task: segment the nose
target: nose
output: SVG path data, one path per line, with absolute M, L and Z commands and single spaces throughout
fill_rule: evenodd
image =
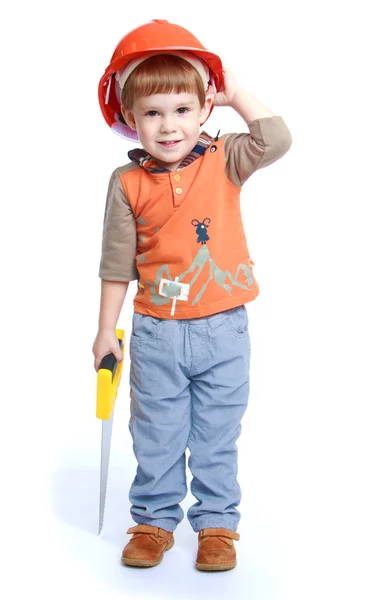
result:
M 177 128 L 174 117 L 169 115 L 167 115 L 162 117 L 160 129 L 161 133 L 171 133 L 176 132 Z

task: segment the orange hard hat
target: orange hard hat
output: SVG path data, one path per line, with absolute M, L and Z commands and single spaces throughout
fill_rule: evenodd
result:
M 207 51 L 203 45 L 187 30 L 180 26 L 170 23 L 165 20 L 156 19 L 132 30 L 121 39 L 116 48 L 109 64 L 100 80 L 98 88 L 98 94 L 100 106 L 104 119 L 114 132 L 130 140 L 138 140 L 136 133 L 121 121 L 119 90 L 118 84 L 115 80 L 115 74 L 132 60 L 144 56 L 149 56 L 153 53 L 168 53 L 178 51 L 185 51 L 195 55 L 209 68 L 210 82 L 215 92 L 221 90 L 223 83 L 223 69 L 221 59 L 216 55 Z

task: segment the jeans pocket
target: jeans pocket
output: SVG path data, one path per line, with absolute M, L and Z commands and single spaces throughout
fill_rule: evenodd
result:
M 223 313 L 224 319 L 224 323 L 227 329 L 233 337 L 240 338 L 248 335 L 248 316 L 246 307 L 243 305 L 230 310 Z
M 155 337 L 156 337 L 160 323 L 162 322 L 162 319 L 139 313 L 135 312 L 133 314 L 133 318 L 131 336 L 131 340 L 135 342 L 143 342 Z

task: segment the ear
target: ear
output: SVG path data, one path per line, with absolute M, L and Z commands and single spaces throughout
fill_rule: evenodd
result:
M 121 112 L 124 119 L 126 123 L 132 130 L 136 131 L 137 129 L 135 119 L 132 111 L 130 110 L 126 110 L 121 104 Z
M 209 115 L 213 102 L 213 94 L 208 94 L 207 93 L 206 98 L 204 105 L 201 109 L 200 114 L 200 126 L 205 122 Z

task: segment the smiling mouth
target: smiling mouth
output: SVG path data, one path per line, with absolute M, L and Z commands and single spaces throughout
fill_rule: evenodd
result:
M 167 147 L 171 147 L 178 144 L 181 140 L 173 140 L 171 141 L 162 141 L 158 142 L 159 144 L 164 146 Z

